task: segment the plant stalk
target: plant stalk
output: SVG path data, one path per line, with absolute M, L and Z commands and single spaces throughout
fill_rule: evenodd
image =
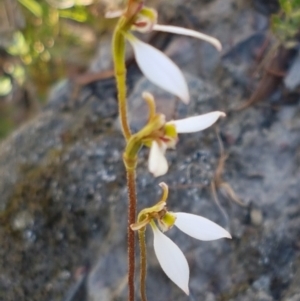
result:
M 125 38 L 121 30 L 121 25 L 118 25 L 114 33 L 113 40 L 113 54 L 115 74 L 116 81 L 118 93 L 118 101 L 119 115 L 122 129 L 124 137 L 125 137 L 126 141 L 130 138 L 131 134 L 130 128 L 128 122 L 126 95 L 127 90 L 126 87 L 126 76 L 125 53 Z M 119 22 L 119 24 L 122 24 L 122 17 Z
M 128 301 L 134 301 L 134 287 L 135 265 L 135 234 L 133 230 L 131 230 L 130 225 L 135 223 L 136 217 L 136 183 L 135 179 L 136 175 L 135 172 L 135 168 L 133 169 L 127 168 L 127 175 L 128 197 L 129 201 L 128 212 L 128 225 L 127 229 L 128 233 L 127 241 L 128 247 Z
M 141 228 L 138 233 L 139 234 L 139 238 L 140 254 L 140 290 L 141 300 L 143 301 L 147 301 L 146 290 L 146 274 L 147 270 L 146 263 L 146 250 L 145 235 L 145 231 L 146 227 Z

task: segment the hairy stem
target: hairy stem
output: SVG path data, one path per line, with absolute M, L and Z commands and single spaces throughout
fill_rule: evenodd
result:
M 146 274 L 147 270 L 146 263 L 146 250 L 145 235 L 145 231 L 146 227 L 141 228 L 138 233 L 139 234 L 139 238 L 140 254 L 140 288 L 141 300 L 143 301 L 147 301 L 146 290 Z
M 118 99 L 119 115 L 121 123 L 123 134 L 126 140 L 130 139 L 131 133 L 130 128 L 128 122 L 127 111 L 126 90 L 126 76 L 125 53 L 125 38 L 121 30 L 122 22 L 122 18 L 121 18 L 117 27 L 114 33 L 113 40 L 113 54 L 115 74 L 117 86 L 118 94 Z
M 113 55 L 118 94 L 118 101 L 119 113 L 123 134 L 127 142 L 131 136 L 131 132 L 129 127 L 127 113 L 126 76 L 125 53 L 125 39 L 122 30 L 125 20 L 121 17 L 113 36 Z M 125 159 L 124 157 L 124 163 L 126 168 L 127 176 L 128 202 L 129 200 L 128 211 L 128 235 L 127 239 L 128 247 L 128 301 L 134 301 L 134 287 L 135 265 L 135 237 L 133 232 L 130 227 L 131 224 L 135 223 L 136 215 L 136 189 L 135 174 L 136 160 L 131 158 Z
M 130 225 L 135 223 L 136 217 L 136 188 L 135 173 L 135 169 L 127 168 L 127 175 L 128 197 L 129 201 L 128 212 L 128 235 L 127 239 L 128 247 L 128 301 L 134 301 L 134 286 L 135 266 L 135 234 L 133 230 L 131 230 Z

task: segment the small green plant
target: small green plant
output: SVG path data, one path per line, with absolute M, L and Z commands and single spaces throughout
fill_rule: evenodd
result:
M 279 0 L 280 8 L 280 13 L 272 15 L 271 20 L 271 28 L 274 34 L 278 39 L 282 45 L 283 45 L 287 48 L 291 48 L 299 43 L 297 37 L 299 40 L 300 28 L 300 0 Z
M 10 34 L 10 40 L 6 43 L 5 50 L 11 58 L 7 68 L 10 76 L 14 80 L 21 86 L 28 81 L 32 82 L 37 90 L 39 98 L 44 98 L 50 85 L 59 79 L 65 77 L 67 73 L 68 65 L 75 65 L 79 70 L 86 67 L 93 52 L 97 38 L 97 34 L 102 30 L 104 25 L 98 21 L 98 13 L 92 3 L 92 1 L 82 0 L 75 1 L 35 0 L 18 0 L 18 8 L 24 20 L 24 24 L 16 26 Z M 9 93 L 7 79 L 4 77 L 0 83 L 0 92 L 3 96 Z M 14 9 L 8 5 L 7 10 Z
M 62 78 L 73 77 L 85 71 L 95 51 L 98 36 L 105 30 L 111 27 L 112 22 L 99 17 L 102 11 L 93 0 L 2 0 L 0 6 L 0 99 L 3 103 L 1 110 L 0 139 L 4 138 L 17 125 L 29 118 L 37 106 L 36 101 L 43 102 L 51 85 Z M 31 106 L 22 106 L 24 99 L 23 93 Z M 20 114 L 20 104 L 22 110 L 29 110 Z

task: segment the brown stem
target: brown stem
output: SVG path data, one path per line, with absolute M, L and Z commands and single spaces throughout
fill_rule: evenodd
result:
M 146 274 L 147 270 L 146 263 L 146 252 L 145 235 L 145 231 L 146 227 L 141 228 L 138 233 L 139 235 L 140 255 L 140 288 L 141 300 L 143 301 L 147 301 L 146 290 Z
M 135 266 L 135 234 L 133 230 L 131 230 L 130 225 L 135 223 L 136 217 L 136 190 L 135 173 L 135 169 L 127 168 L 127 177 L 128 197 L 129 201 L 128 212 L 128 236 L 127 240 L 128 246 L 128 301 L 134 301 L 134 286 Z

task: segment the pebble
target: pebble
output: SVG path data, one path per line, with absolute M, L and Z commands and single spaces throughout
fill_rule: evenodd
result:
M 33 225 L 34 222 L 33 217 L 29 211 L 23 210 L 25 211 L 21 211 L 18 213 L 17 214 L 13 220 L 12 224 L 12 228 L 15 230 L 19 231 L 23 230 L 28 227 L 32 225 Z
M 263 220 L 263 215 L 261 210 L 253 208 L 252 210 L 251 208 L 250 215 L 252 225 L 256 226 L 260 226 L 262 224 Z

